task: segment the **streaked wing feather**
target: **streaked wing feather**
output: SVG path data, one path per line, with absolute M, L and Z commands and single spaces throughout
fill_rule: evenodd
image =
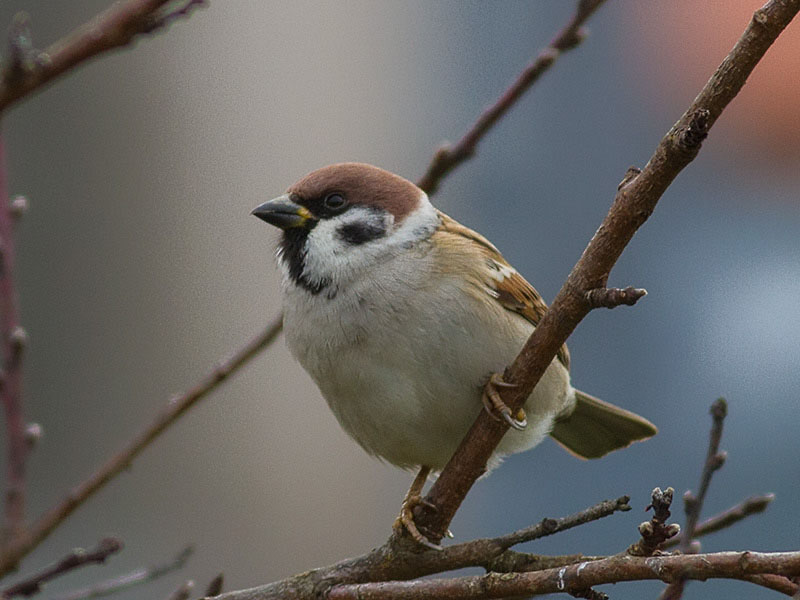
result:
M 488 276 L 485 283 L 496 293 L 491 295 L 507 310 L 519 314 L 535 326 L 539 323 L 547 309 L 547 305 L 534 287 L 523 278 L 503 257 L 494 245 L 481 235 L 459 223 L 445 214 L 440 212 L 442 223 L 442 230 L 446 233 L 466 238 L 478 244 L 486 259 Z M 560 362 L 569 370 L 570 360 L 567 345 L 563 344 L 557 355 Z

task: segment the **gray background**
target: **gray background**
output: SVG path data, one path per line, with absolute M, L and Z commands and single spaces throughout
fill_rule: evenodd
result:
M 4 126 L 13 192 L 27 194 L 32 204 L 18 235 L 21 312 L 32 342 L 26 361 L 26 411 L 46 432 L 30 463 L 30 514 L 35 516 L 55 502 L 152 418 L 172 394 L 186 388 L 263 326 L 278 310 L 277 278 L 272 256 L 277 234 L 249 215 L 251 207 L 277 194 L 307 171 L 337 160 L 367 160 L 416 180 L 441 139 L 456 139 L 566 20 L 574 4 L 566 0 L 527 2 L 237 2 L 216 2 L 160 36 L 86 66 L 8 113 Z M 546 553 L 614 553 L 632 543 L 652 487 L 672 485 L 680 492 L 696 485 L 707 442 L 708 406 L 720 394 L 730 399 L 730 414 L 723 445 L 731 457 L 712 485 L 706 516 L 754 493 L 778 493 L 768 513 L 704 541 L 704 549 L 798 549 L 797 487 L 800 444 L 797 428 L 800 227 L 797 89 L 767 89 L 755 75 L 739 110 L 724 114 L 698 158 L 677 180 L 612 272 L 611 284 L 644 286 L 651 293 L 638 307 L 592 313 L 571 338 L 575 385 L 651 418 L 662 430 L 655 439 L 595 462 L 579 462 L 550 442 L 509 460 L 471 493 L 452 526 L 458 540 L 503 532 L 629 492 L 635 511 L 533 544 L 528 550 Z M 107 534 L 120 535 L 127 548 L 102 569 L 91 567 L 47 586 L 48 595 L 171 557 L 189 541 L 198 549 L 186 570 L 119 598 L 163 597 L 187 577 L 202 583 L 224 570 L 227 589 L 252 586 L 364 551 L 384 541 L 411 476 L 369 458 L 340 430 L 308 377 L 290 358 L 281 340 L 150 447 L 132 468 L 85 505 L 23 563 L 24 573 Z M 434 199 L 437 206 L 490 237 L 547 299 L 551 299 L 604 215 L 627 166 L 641 165 L 735 40 L 757 2 L 746 2 L 716 46 L 703 29 L 730 11 L 728 2 L 695 2 L 690 15 L 660 12 L 656 2 L 612 1 L 591 21 L 591 38 L 557 65 L 488 137 L 476 158 L 453 174 Z M 110 3 L 7 0 L 0 5 L 0 23 L 8 23 L 17 8 L 30 11 L 37 45 L 45 46 Z M 685 598 L 774 597 L 773 593 L 742 583 L 692 583 Z M 616 599 L 656 597 L 661 583 L 635 583 L 606 588 Z M 770 54 L 773 67 L 791 59 L 785 47 Z M 780 101 L 796 110 L 769 112 Z M 785 35 L 798 41 L 796 22 Z

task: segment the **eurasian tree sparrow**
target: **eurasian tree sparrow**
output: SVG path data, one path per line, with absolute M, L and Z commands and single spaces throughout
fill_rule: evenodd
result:
M 487 466 L 490 471 L 506 455 L 530 449 L 549 434 L 570 452 L 582 458 L 595 458 L 656 434 L 655 426 L 642 417 L 578 391 L 570 385 L 568 349 L 563 345 L 519 414 L 513 416 L 493 389 L 503 381 L 496 375 L 511 363 L 546 310 L 546 303 L 488 240 L 434 208 L 423 191 L 406 179 L 368 164 L 346 163 L 324 167 L 305 176 L 282 195 L 255 208 L 252 214 L 284 230 L 276 253 L 282 274 L 284 328 L 289 350 L 312 377 L 343 429 L 369 453 L 405 469 L 420 468 L 399 519 L 417 541 L 427 542 L 416 529 L 411 512 L 430 470 L 439 471 L 444 467 L 483 406 L 512 425 Z

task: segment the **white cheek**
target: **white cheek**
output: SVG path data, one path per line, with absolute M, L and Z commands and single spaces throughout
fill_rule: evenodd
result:
M 331 282 L 337 287 L 358 275 L 376 261 L 378 256 L 386 250 L 385 238 L 358 245 L 350 244 L 342 238 L 339 232 L 342 227 L 348 224 L 367 221 L 376 218 L 375 212 L 355 206 L 341 215 L 320 221 L 309 234 L 307 241 L 305 261 L 304 275 L 313 285 L 324 281 Z M 393 216 L 387 213 L 383 217 L 385 230 L 389 233 L 393 225 Z
M 386 235 L 362 244 L 352 244 L 343 239 L 339 232 L 343 226 L 353 223 L 361 223 L 377 218 L 374 210 L 356 206 L 341 215 L 320 221 L 309 234 L 307 240 L 303 276 L 311 285 L 323 284 L 330 287 L 329 294 L 335 294 L 381 262 L 399 254 L 423 239 L 427 239 L 435 230 L 439 223 L 438 213 L 430 203 L 426 194 L 421 193 L 418 207 L 405 218 L 399 225 L 395 225 L 394 218 L 389 212 L 382 215 Z

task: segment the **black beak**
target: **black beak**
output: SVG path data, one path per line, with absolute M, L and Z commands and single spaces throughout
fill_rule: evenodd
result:
M 314 218 L 308 209 L 292 201 L 287 193 L 260 205 L 253 210 L 251 214 L 270 224 L 285 230 L 291 228 L 302 227 L 310 220 Z

